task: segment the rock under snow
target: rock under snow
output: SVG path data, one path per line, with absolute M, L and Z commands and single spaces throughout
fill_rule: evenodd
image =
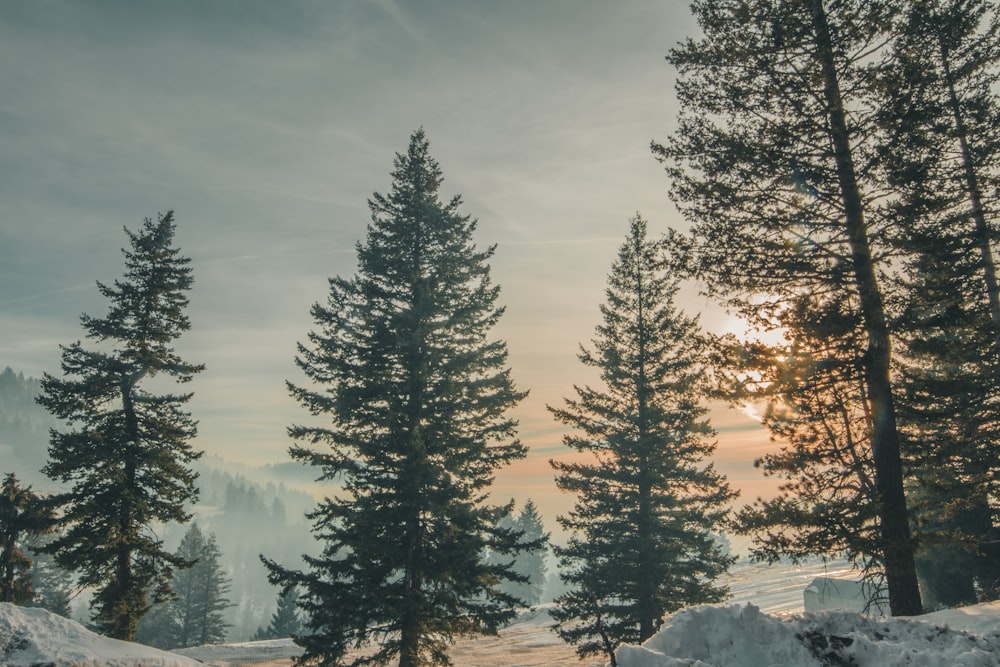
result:
M 0 602 L 0 666 L 12 667 L 198 667 L 201 663 L 185 657 L 139 644 L 107 638 L 90 631 L 78 623 L 38 608 L 26 608 Z
M 983 606 L 967 616 L 976 623 L 975 633 L 949 627 L 949 623 L 960 625 L 963 617 L 960 612 L 909 619 L 905 618 L 868 618 L 852 612 L 828 612 L 781 617 L 764 614 L 751 603 L 744 606 L 701 606 L 682 610 L 668 618 L 659 632 L 641 646 L 623 645 L 616 655 L 619 667 L 756 667 L 764 664 L 773 667 L 820 667 L 830 665 L 934 667 L 946 665 L 960 667 L 1000 667 L 1000 617 L 993 606 Z

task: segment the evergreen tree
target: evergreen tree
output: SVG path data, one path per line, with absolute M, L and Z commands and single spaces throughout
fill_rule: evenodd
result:
M 501 517 L 497 524 L 499 531 L 509 531 L 525 548 L 517 553 L 516 557 L 497 553 L 490 553 L 487 560 L 492 565 L 509 565 L 518 578 L 503 580 L 498 589 L 515 599 L 522 605 L 530 606 L 540 602 L 545 585 L 547 573 L 545 554 L 549 536 L 544 530 L 541 518 L 533 501 L 529 498 L 519 514 L 515 518 L 513 511 L 515 505 L 513 498 L 507 506 L 511 509 Z
M 541 601 L 547 575 L 547 569 L 545 560 L 546 550 L 534 548 L 522 551 L 515 560 L 514 569 L 516 573 L 526 578 L 526 582 L 518 584 L 510 593 L 515 597 L 522 600 L 529 605 L 537 604 Z M 526 543 L 536 544 L 540 543 L 548 545 L 549 535 L 545 531 L 541 517 L 533 500 L 529 498 L 525 503 L 513 527 L 522 533 L 521 539 Z
M 665 272 L 662 258 L 668 243 L 647 240 L 646 222 L 637 216 L 612 268 L 592 350 L 582 349 L 579 360 L 599 370 L 604 389 L 575 386 L 577 398 L 567 400 L 563 409 L 550 408 L 557 419 L 575 429 L 563 442 L 588 457 L 572 462 L 553 462 L 558 488 L 578 495 L 572 512 L 557 519 L 572 534 L 566 546 L 554 548 L 563 570 L 562 578 L 574 588 L 556 600 L 557 631 L 563 639 L 577 645 L 580 656 L 605 652 L 614 666 L 616 648 L 621 642 L 640 643 L 654 634 L 664 614 L 688 605 L 721 601 L 728 591 L 713 581 L 727 570 L 734 559 L 723 553 L 711 534 L 728 512 L 727 506 L 736 495 L 721 475 L 703 461 L 716 449 L 701 400 L 707 388 L 697 320 L 677 311 L 674 304 L 679 282 Z
M 495 305 L 499 289 L 490 282 L 488 263 L 495 249 L 477 250 L 471 239 L 477 223 L 459 212 L 460 198 L 440 200 L 441 170 L 430 154 L 423 130 L 413 133 L 407 152 L 396 156 L 389 195 L 375 194 L 369 201 L 372 217 L 365 243 L 357 245 L 358 271 L 353 279 L 332 278 L 327 305 L 316 304 L 312 310 L 318 329 L 300 349 L 297 363 L 315 387 L 289 386 L 294 397 L 313 414 L 329 418 L 327 427 L 295 426 L 289 432 L 297 442 L 329 445 L 323 451 L 298 444 L 290 449 L 291 457 L 320 467 L 323 479 L 338 482 L 340 490 L 309 515 L 324 549 L 319 557 L 306 557 L 307 571 L 290 570 L 268 561 L 272 583 L 300 588 L 306 629 L 296 640 L 305 649 L 299 663 L 341 664 L 349 647 L 373 641 L 377 648 L 368 662 L 382 665 L 397 656 L 401 667 L 448 663 L 447 646 L 455 636 L 491 633 L 512 616 L 514 600 L 496 589 L 502 578 L 516 576 L 507 568 L 486 563 L 486 552 L 513 553 L 518 547 L 515 535 L 494 528 L 503 509 L 489 505 L 487 493 L 496 469 L 526 454 L 515 434 L 516 422 L 504 414 L 524 396 L 514 388 L 506 363 L 506 344 L 487 337 L 504 310 Z
M 193 523 L 184 534 L 175 556 L 178 560 L 189 563 L 190 567 L 179 569 L 174 573 L 171 583 L 173 597 L 158 605 L 140 622 L 136 636 L 138 640 L 157 647 L 169 649 L 219 643 L 223 641 L 229 626 L 221 613 L 231 605 L 227 596 L 232 585 L 220 563 L 221 553 L 214 534 L 205 535 L 197 523 Z
M 878 72 L 891 55 L 889 41 L 899 3 L 853 0 L 831 3 L 820 0 L 697 0 L 691 5 L 705 35 L 674 48 L 667 59 L 679 69 L 678 94 L 682 109 L 679 129 L 667 145 L 653 145 L 673 180 L 672 194 L 694 227 L 696 270 L 711 292 L 753 324 L 766 328 L 784 327 L 799 299 L 812 298 L 814 311 L 845 310 L 851 328 L 842 330 L 843 340 L 830 342 L 852 356 L 863 372 L 852 403 L 863 406 L 868 415 L 875 494 L 866 500 L 878 514 L 877 558 L 884 569 L 892 614 L 911 615 L 921 611 L 904 485 L 899 432 L 891 373 L 893 358 L 881 271 L 888 270 L 885 240 L 899 230 L 880 202 L 892 191 L 881 169 Z
M 32 561 L 24 547 L 24 540 L 43 534 L 51 530 L 54 520 L 52 509 L 28 487 L 22 487 L 13 473 L 8 473 L 0 486 L 0 602 L 19 604 L 29 604 L 35 597 L 31 573 Z
M 172 211 L 154 221 L 147 219 L 138 234 L 125 229 L 131 248 L 125 251 L 125 278 L 109 286 L 98 282 L 99 292 L 111 302 L 105 318 L 81 317 L 82 326 L 95 347 L 89 350 L 79 342 L 62 347 L 62 379 L 45 374 L 39 403 L 67 424 L 66 429 L 51 431 L 49 461 L 44 470 L 51 479 L 69 485 L 71 489 L 56 496 L 66 528 L 50 545 L 59 564 L 79 574 L 79 585 L 97 589 L 91 604 L 97 628 L 114 638 L 132 639 L 138 619 L 149 609 L 148 591 L 155 599 L 167 595 L 171 570 L 185 563 L 166 551 L 150 527 L 157 522 L 184 522 L 190 518 L 184 507 L 196 498 L 197 490 L 190 464 L 201 455 L 189 445 L 197 426 L 183 407 L 192 394 L 155 394 L 146 387 L 156 376 L 185 383 L 203 368 L 180 360 L 170 344 L 190 326 L 184 311 L 193 281 L 188 262 L 173 245 L 175 227 Z
M 194 522 L 185 534 L 176 553 L 177 558 L 194 563 L 190 568 L 177 571 L 171 584 L 177 597 L 170 605 L 176 630 L 176 639 L 172 648 L 219 643 L 224 640 L 228 625 L 223 618 L 222 611 L 231 605 L 227 596 L 232 585 L 220 564 L 221 553 L 214 534 L 204 535 L 198 525 Z
M 265 628 L 259 628 L 253 637 L 253 641 L 259 641 L 273 639 L 293 637 L 299 633 L 302 626 L 297 610 L 297 604 L 299 596 L 297 589 L 293 587 L 282 590 L 279 594 L 277 607 L 270 620 L 269 625 Z
M 73 593 L 71 583 L 71 575 L 57 564 L 51 554 L 45 551 L 45 547 L 51 540 L 50 536 L 46 535 L 27 540 L 26 548 L 33 561 L 31 572 L 33 589 L 36 595 L 28 606 L 39 607 L 67 618 L 71 617 L 71 601 Z
M 870 602 L 878 602 L 882 591 L 877 505 L 870 500 L 877 492 L 871 449 L 870 417 L 864 399 L 864 370 L 856 355 L 857 318 L 849 303 L 803 295 L 782 316 L 787 326 L 786 343 L 773 346 L 756 341 L 742 344 L 730 339 L 720 347 L 726 360 L 716 364 L 721 387 L 733 401 L 745 400 L 765 407 L 762 422 L 782 445 L 779 451 L 766 454 L 754 463 L 767 475 L 783 478 L 777 497 L 757 501 L 741 509 L 735 526 L 739 532 L 753 536 L 753 557 L 773 563 L 789 556 L 794 562 L 814 555 L 841 554 L 860 568 L 871 583 Z
M 990 498 L 996 497 L 1000 424 L 1000 387 L 997 371 L 1000 360 L 1000 304 L 992 245 L 998 233 L 985 196 L 998 185 L 995 165 L 1000 155 L 1000 102 L 995 92 L 1000 54 L 1000 11 L 985 0 L 915 0 L 907 4 L 894 41 L 896 58 L 887 72 L 885 124 L 893 128 L 885 145 L 889 174 L 903 194 L 894 205 L 898 216 L 911 222 L 897 245 L 907 257 L 907 278 L 900 280 L 906 303 L 897 325 L 902 343 L 903 415 L 914 481 L 915 520 L 923 546 L 917 562 L 925 596 L 932 605 L 953 605 L 974 602 L 980 592 L 1000 594 L 1000 554 L 995 513 Z

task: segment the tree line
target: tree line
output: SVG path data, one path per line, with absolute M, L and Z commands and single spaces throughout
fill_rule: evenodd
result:
M 578 455 L 553 465 L 558 487 L 577 496 L 573 510 L 557 519 L 571 536 L 556 552 L 569 591 L 556 600 L 557 631 L 583 655 L 605 652 L 613 665 L 618 644 L 646 640 L 680 606 L 725 599 L 718 577 L 733 563 L 711 534 L 726 527 L 752 535 L 757 559 L 845 554 L 886 594 L 893 615 L 912 615 L 929 606 L 996 597 L 1000 575 L 997 529 L 997 361 L 1000 356 L 1000 305 L 993 254 L 992 192 L 996 191 L 998 12 L 986 0 L 696 0 L 691 6 L 703 33 L 670 50 L 681 114 L 674 134 L 651 148 L 667 169 L 672 195 L 691 227 L 653 240 L 637 214 L 613 264 L 592 345 L 580 349 L 579 361 L 600 371 L 599 386 L 580 386 L 551 414 L 569 428 L 563 442 Z M 308 513 L 320 551 L 297 568 L 260 556 L 288 608 L 301 612 L 299 664 L 449 664 L 448 645 L 458 636 L 496 633 L 530 594 L 531 576 L 518 566 L 520 556 L 541 551 L 547 536 L 490 499 L 496 470 L 527 455 L 509 411 L 525 396 L 510 377 L 506 344 L 490 335 L 503 313 L 488 265 L 496 246 L 475 246 L 476 220 L 461 211 L 461 197 L 441 198 L 442 173 L 420 129 L 395 159 L 389 192 L 370 197 L 371 223 L 358 246 L 356 275 L 330 278 L 328 300 L 311 308 L 315 324 L 295 359 L 306 381 L 287 384 L 291 394 L 321 425 L 291 425 L 291 458 L 312 466 L 337 489 Z M 71 486 L 48 509 L 65 527 L 47 549 L 95 589 L 94 622 L 111 635 L 130 639 L 152 603 L 170 597 L 173 573 L 192 566 L 189 554 L 167 553 L 147 528 L 153 522 L 185 522 L 197 492 L 193 475 L 195 422 L 183 408 L 190 393 L 152 394 L 143 381 L 157 374 L 186 384 L 203 368 L 178 359 L 170 343 L 190 326 L 183 313 L 193 278 L 174 245 L 170 212 L 129 235 L 125 279 L 98 288 L 111 304 L 106 318 L 81 318 L 94 350 L 77 343 L 62 348 L 63 378 L 44 377 L 40 403 L 71 427 L 52 431 L 46 474 Z M 736 494 L 710 463 L 716 444 L 704 404 L 711 397 L 766 405 L 763 423 L 781 445 L 756 463 L 783 481 L 779 495 L 729 513 Z M 757 332 L 777 332 L 780 342 L 707 334 L 673 303 L 682 281 L 693 281 Z

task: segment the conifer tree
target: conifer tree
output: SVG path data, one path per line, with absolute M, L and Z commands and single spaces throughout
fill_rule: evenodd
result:
M 673 180 L 672 195 L 693 225 L 697 273 L 711 293 L 752 323 L 766 329 L 785 326 L 786 313 L 799 298 L 831 299 L 829 308 L 849 310 L 842 341 L 860 349 L 842 348 L 861 366 L 863 382 L 854 398 L 870 417 L 871 462 L 876 493 L 867 500 L 877 512 L 879 539 L 875 555 L 884 569 L 892 614 L 911 615 L 921 611 L 906 498 L 891 369 L 893 360 L 883 278 L 888 239 L 896 230 L 882 203 L 892 189 L 881 168 L 878 71 L 891 55 L 889 43 L 899 3 L 854 0 L 832 3 L 821 0 L 697 0 L 691 5 L 705 36 L 682 43 L 667 58 L 679 71 L 677 90 L 682 109 L 679 128 L 668 144 L 653 146 Z
M 900 20 L 894 45 L 896 57 L 887 70 L 885 124 L 893 129 L 884 145 L 889 175 L 902 193 L 893 210 L 910 224 L 897 244 L 906 257 L 906 277 L 900 280 L 905 304 L 896 326 L 901 338 L 904 423 L 916 497 L 915 520 L 924 547 L 917 562 L 928 603 L 952 605 L 974 602 L 979 594 L 1000 595 L 1000 551 L 992 499 L 998 491 L 1000 411 L 1000 298 L 992 247 L 998 233 L 987 195 L 998 186 L 995 164 L 1000 156 L 1000 100 L 994 90 L 1000 71 L 1000 11 L 985 0 L 913 0 Z
M 31 571 L 32 581 L 35 597 L 27 606 L 38 607 L 67 618 L 71 618 L 71 601 L 73 596 L 72 577 L 65 569 L 59 567 L 51 553 L 45 552 L 45 547 L 52 539 L 50 535 L 40 535 L 26 541 L 26 548 L 33 562 Z
M 227 596 L 231 588 L 231 583 L 220 562 L 221 554 L 214 533 L 205 535 L 197 523 L 193 523 L 185 533 L 175 554 L 176 558 L 190 564 L 188 568 L 178 569 L 171 580 L 172 598 L 154 606 L 138 625 L 136 639 L 143 643 L 166 649 L 182 648 L 223 642 L 229 625 L 221 613 L 231 605 Z
M 67 424 L 64 430 L 52 430 L 45 475 L 70 487 L 55 497 L 66 529 L 49 545 L 61 566 L 79 574 L 79 585 L 96 589 L 91 605 L 97 628 L 114 638 L 132 639 L 137 621 L 149 608 L 148 592 L 156 599 L 168 594 L 171 571 L 185 562 L 166 551 L 151 527 L 153 523 L 184 522 L 190 518 L 184 507 L 197 497 L 196 475 L 188 466 L 201 455 L 188 442 L 196 435 L 196 424 L 183 407 L 192 394 L 154 394 L 147 386 L 155 376 L 160 387 L 166 379 L 186 384 L 203 366 L 186 363 L 172 349 L 172 342 L 191 326 L 184 312 L 193 280 L 188 260 L 173 245 L 175 228 L 172 211 L 145 222 L 137 233 L 125 230 L 131 248 L 125 250 L 125 276 L 112 285 L 98 284 L 99 291 L 110 303 L 106 317 L 81 316 L 82 326 L 94 346 L 88 349 L 80 341 L 62 348 L 62 379 L 46 374 L 38 402 Z
M 511 594 L 529 605 L 538 604 L 541 599 L 547 575 L 547 569 L 545 559 L 545 549 L 531 548 L 521 552 L 515 562 L 514 571 L 526 578 L 525 583 L 517 583 Z M 549 535 L 544 529 L 542 519 L 533 500 L 529 498 L 525 503 L 515 522 L 515 528 L 522 533 L 522 541 L 532 544 L 548 544 Z
M 35 597 L 31 572 L 32 560 L 25 549 L 25 540 L 49 532 L 54 524 L 53 510 L 29 487 L 22 487 L 13 473 L 7 473 L 0 488 L 0 601 L 23 605 L 31 603 Z
M 254 641 L 292 637 L 298 634 L 302 626 L 297 610 L 297 604 L 299 595 L 297 590 L 293 587 L 281 591 L 278 596 L 277 607 L 271 618 L 268 627 L 259 628 L 253 637 Z
M 220 563 L 221 554 L 214 533 L 205 536 L 197 524 L 193 523 L 183 537 L 176 554 L 177 558 L 193 563 L 192 567 L 176 571 L 171 585 L 177 598 L 168 604 L 173 616 L 173 623 L 176 628 L 176 640 L 170 648 L 219 643 L 224 640 L 228 626 L 221 613 L 231 605 L 227 596 L 232 585 Z
M 328 302 L 311 309 L 318 328 L 300 348 L 297 363 L 314 386 L 289 385 L 293 395 L 310 413 L 328 418 L 328 426 L 292 426 L 292 458 L 320 467 L 323 478 L 340 486 L 310 514 L 323 549 L 319 557 L 306 556 L 307 571 L 290 570 L 267 560 L 273 584 L 298 587 L 306 628 L 296 640 L 305 649 L 299 663 L 343 664 L 348 648 L 371 641 L 377 646 L 369 662 L 382 665 L 397 657 L 400 667 L 449 664 L 446 648 L 455 636 L 492 633 L 513 615 L 514 600 L 497 589 L 502 578 L 516 576 L 507 568 L 486 563 L 486 552 L 514 553 L 518 546 L 514 535 L 494 528 L 503 509 L 488 504 L 488 493 L 495 470 L 526 453 L 515 437 L 516 422 L 505 413 L 523 397 L 510 379 L 505 342 L 488 338 L 504 309 L 495 305 L 499 288 L 491 284 L 488 263 L 495 247 L 478 250 L 473 242 L 476 221 L 459 212 L 460 198 L 441 200 L 441 168 L 430 155 L 423 130 L 413 133 L 406 153 L 396 155 L 389 194 L 376 194 L 368 201 L 372 216 L 365 243 L 357 245 L 358 271 L 352 279 L 331 278 Z
M 715 364 L 717 381 L 731 399 L 766 406 L 761 421 L 781 445 L 778 452 L 769 452 L 754 463 L 767 475 L 784 479 L 775 498 L 759 499 L 739 510 L 736 531 L 753 536 L 753 558 L 773 563 L 787 557 L 795 561 L 818 555 L 837 554 L 854 563 L 872 585 L 868 591 L 870 603 L 882 602 L 881 575 L 877 506 L 871 499 L 877 494 L 871 450 L 870 416 L 864 398 L 864 369 L 855 354 L 858 333 L 857 318 L 850 304 L 803 294 L 783 313 L 786 340 L 781 344 L 743 343 L 730 339 L 720 346 L 725 359 Z
M 520 512 L 515 517 L 513 512 L 515 503 L 512 498 L 509 504 L 510 510 L 501 517 L 498 523 L 498 528 L 503 531 L 510 531 L 520 543 L 527 546 L 513 558 L 508 555 L 489 553 L 488 562 L 494 565 L 506 563 L 511 565 L 513 572 L 518 575 L 518 579 L 508 579 L 501 583 L 500 590 L 518 600 L 519 604 L 530 606 L 540 602 L 545 584 L 547 573 L 545 554 L 549 536 L 545 531 L 535 503 L 529 498 Z M 539 544 L 543 548 L 535 548 Z
M 614 666 L 616 648 L 621 642 L 640 643 L 654 634 L 664 614 L 691 604 L 719 602 L 728 590 L 714 581 L 733 563 L 710 534 L 724 518 L 735 493 L 706 460 L 716 449 L 702 400 L 707 388 L 697 318 L 688 318 L 673 305 L 679 282 L 663 270 L 667 243 L 648 240 L 645 221 L 636 216 L 612 269 L 592 350 L 581 349 L 580 361 L 599 370 L 603 388 L 576 386 L 576 399 L 567 399 L 562 409 L 549 408 L 558 420 L 574 428 L 564 444 L 587 456 L 568 462 L 553 461 L 558 488 L 578 496 L 572 512 L 557 519 L 571 535 L 566 547 L 555 547 L 564 579 L 573 589 L 557 599 L 554 614 L 561 638 L 576 645 L 581 656 L 605 651 Z

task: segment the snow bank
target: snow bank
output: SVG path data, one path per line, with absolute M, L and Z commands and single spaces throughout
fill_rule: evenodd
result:
M 960 667 L 1000 667 L 1000 607 L 982 606 L 967 616 L 977 624 L 977 634 L 936 624 L 962 622 L 962 616 L 953 612 L 941 619 L 931 615 L 920 619 L 873 619 L 849 612 L 829 612 L 776 618 L 760 612 L 753 604 L 745 606 L 704 606 L 685 609 L 668 618 L 661 630 L 641 646 L 622 645 L 616 655 L 619 667 L 756 667 L 764 664 L 773 667 L 802 667 L 832 665 L 934 667 L 945 665 Z
M 92 632 L 76 622 L 37 608 L 25 608 L 6 603 L 0 603 L 0 665 L 7 667 L 25 667 L 42 665 L 50 667 L 197 667 L 202 664 L 188 658 L 142 645 L 108 638 Z

